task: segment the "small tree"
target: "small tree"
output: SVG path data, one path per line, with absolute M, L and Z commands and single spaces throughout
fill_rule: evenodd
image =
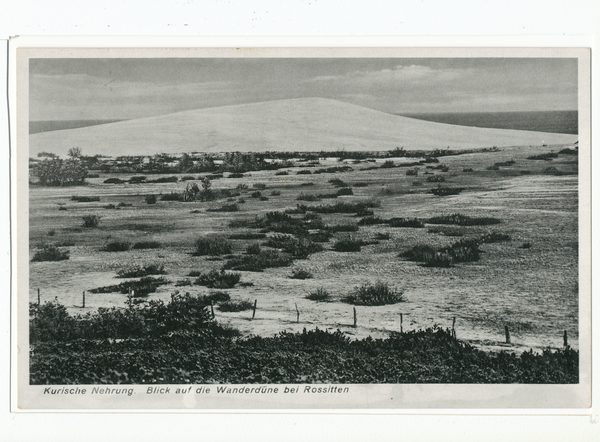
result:
M 214 197 L 212 189 L 211 190 L 212 185 L 210 179 L 206 176 L 202 181 L 202 189 L 200 192 L 200 199 L 203 201 L 209 201 L 213 199 Z

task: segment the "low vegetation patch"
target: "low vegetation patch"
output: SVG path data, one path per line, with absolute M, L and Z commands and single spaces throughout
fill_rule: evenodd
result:
M 397 228 L 423 228 L 424 226 L 423 221 L 417 219 L 403 218 L 391 218 L 386 222 L 390 227 Z
M 131 248 L 131 244 L 129 241 L 119 240 L 113 240 L 106 243 L 105 243 L 101 250 L 107 252 L 118 252 L 127 251 Z
M 45 244 L 40 247 L 38 251 L 34 255 L 31 261 L 33 262 L 56 261 L 69 260 L 69 250 L 61 250 L 53 244 Z
M 145 297 L 150 293 L 154 293 L 158 287 L 169 283 L 170 282 L 163 277 L 156 278 L 151 276 L 147 276 L 138 280 L 126 281 L 119 284 L 106 286 L 90 290 L 91 293 L 113 293 L 118 292 L 122 294 L 127 294 L 133 291 L 133 297 Z
M 195 284 L 205 286 L 211 288 L 223 289 L 228 288 L 232 288 L 241 281 L 241 274 L 236 272 L 227 272 L 224 270 L 219 271 L 215 270 L 211 270 L 210 272 L 206 273 L 201 273 L 198 277 L 194 282 Z
M 465 189 L 461 188 L 455 188 L 440 186 L 436 187 L 438 188 L 429 189 L 431 193 L 437 196 L 450 196 L 459 194 Z
M 217 307 L 218 310 L 224 312 L 237 312 L 249 310 L 253 308 L 253 302 L 246 300 L 228 300 L 230 301 L 221 302 Z
M 85 215 L 82 217 L 83 221 L 83 227 L 88 228 L 96 228 L 99 226 L 101 217 L 97 215 Z
M 93 202 L 100 201 L 100 197 L 96 196 L 71 196 L 70 200 L 77 202 Z
M 223 255 L 230 254 L 232 250 L 231 243 L 225 238 L 221 236 L 204 236 L 196 239 L 195 244 L 195 255 L 201 256 L 210 255 Z
M 130 278 L 141 277 L 151 275 L 167 274 L 162 264 L 151 263 L 149 264 L 135 264 L 120 268 L 116 272 L 118 278 Z
M 163 201 L 184 201 L 184 197 L 182 193 L 174 192 L 170 192 L 172 193 L 160 195 L 162 196 L 159 198 Z
M 450 267 L 456 263 L 478 261 L 480 256 L 479 246 L 480 242 L 476 239 L 463 239 L 449 246 L 437 249 L 428 245 L 418 245 L 399 255 L 410 260 L 420 262 L 426 267 Z
M 234 203 L 232 204 L 227 204 L 217 208 L 210 208 L 206 210 L 209 212 L 234 212 L 239 211 L 239 207 L 238 204 Z
M 544 160 L 549 161 L 555 158 L 558 158 L 558 154 L 553 152 L 549 152 L 549 153 L 540 154 L 527 157 L 528 160 Z
M 291 276 L 290 274 L 290 279 L 297 279 L 301 280 L 310 279 L 313 277 L 312 273 L 304 269 L 293 269 Z
M 266 234 L 264 233 L 244 232 L 246 233 L 233 234 L 229 235 L 229 239 L 236 240 L 247 240 L 262 239 L 266 237 Z
M 137 242 L 133 244 L 132 248 L 135 249 L 152 249 L 161 248 L 161 244 L 157 241 L 140 241 L 142 242 Z
M 310 254 L 317 253 L 323 250 L 323 248 L 320 244 L 316 243 L 305 237 L 296 238 L 289 235 L 275 235 L 267 239 L 265 243 L 266 246 L 282 250 L 290 254 L 295 258 L 300 259 L 306 259 Z
M 146 204 L 153 205 L 151 204 L 156 204 L 157 200 L 157 196 L 155 195 L 146 195 L 144 198 L 144 202 L 145 200 Z
M 339 252 L 357 252 L 361 251 L 362 246 L 367 244 L 362 240 L 351 237 L 346 237 L 348 238 L 343 238 L 335 242 L 333 246 L 333 250 Z
M 311 300 L 319 302 L 329 302 L 331 299 L 331 295 L 328 291 L 321 287 L 319 288 L 318 288 L 314 291 L 309 293 L 305 298 Z
M 383 305 L 396 304 L 404 301 L 403 292 L 395 288 L 391 287 L 386 283 L 378 282 L 374 285 L 368 284 L 364 284 L 358 287 L 349 295 L 345 296 L 342 300 L 347 303 L 355 305 L 370 306 L 379 306 Z
M 501 220 L 496 218 L 490 217 L 471 217 L 463 214 L 455 213 L 455 214 L 440 216 L 429 218 L 426 222 L 430 224 L 443 224 L 465 226 L 476 226 L 493 225 L 501 223 Z
M 292 255 L 272 250 L 264 250 L 256 255 L 241 255 L 227 260 L 223 266 L 224 269 L 228 269 L 240 271 L 244 271 L 261 272 L 266 269 L 269 268 L 285 267 L 290 265 L 293 261 Z

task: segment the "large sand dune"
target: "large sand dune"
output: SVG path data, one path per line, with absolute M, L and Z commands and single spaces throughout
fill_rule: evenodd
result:
M 228 106 L 180 112 L 162 116 L 131 120 L 82 128 L 33 134 L 29 137 L 30 157 L 42 151 L 64 155 L 72 147 L 80 147 L 86 155 L 101 154 L 113 156 L 202 151 L 278 151 L 287 150 L 310 151 L 333 150 L 387 150 L 402 146 L 406 149 L 464 148 L 525 145 L 560 144 L 574 143 L 578 137 L 573 135 L 467 127 L 430 122 L 392 115 L 359 106 L 328 99 L 306 98 Z

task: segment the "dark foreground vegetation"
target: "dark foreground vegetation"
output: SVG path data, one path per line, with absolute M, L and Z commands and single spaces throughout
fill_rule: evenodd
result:
M 560 383 L 577 383 L 579 352 L 569 348 L 554 351 L 546 350 L 541 354 L 530 351 L 517 355 L 507 352 L 484 352 L 456 339 L 449 330 L 437 328 L 401 333 L 392 332 L 388 338 L 352 340 L 340 331 L 332 332 L 317 329 L 298 333 L 283 332 L 273 337 L 240 337 L 236 330 L 219 325 L 211 314 L 209 297 L 174 294 L 170 302 L 154 301 L 121 309 L 103 309 L 83 315 L 70 316 L 64 306 L 51 302 L 40 305 L 30 304 L 30 383 L 38 384 L 250 383 Z

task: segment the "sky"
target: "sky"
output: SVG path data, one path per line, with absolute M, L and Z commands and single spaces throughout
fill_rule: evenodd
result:
M 187 110 L 292 98 L 317 97 L 333 99 L 391 113 L 536 111 L 577 109 L 577 60 L 565 58 L 365 58 L 359 59 L 339 58 L 299 59 L 233 58 L 87 59 L 30 59 L 30 120 L 128 119 L 162 115 Z

